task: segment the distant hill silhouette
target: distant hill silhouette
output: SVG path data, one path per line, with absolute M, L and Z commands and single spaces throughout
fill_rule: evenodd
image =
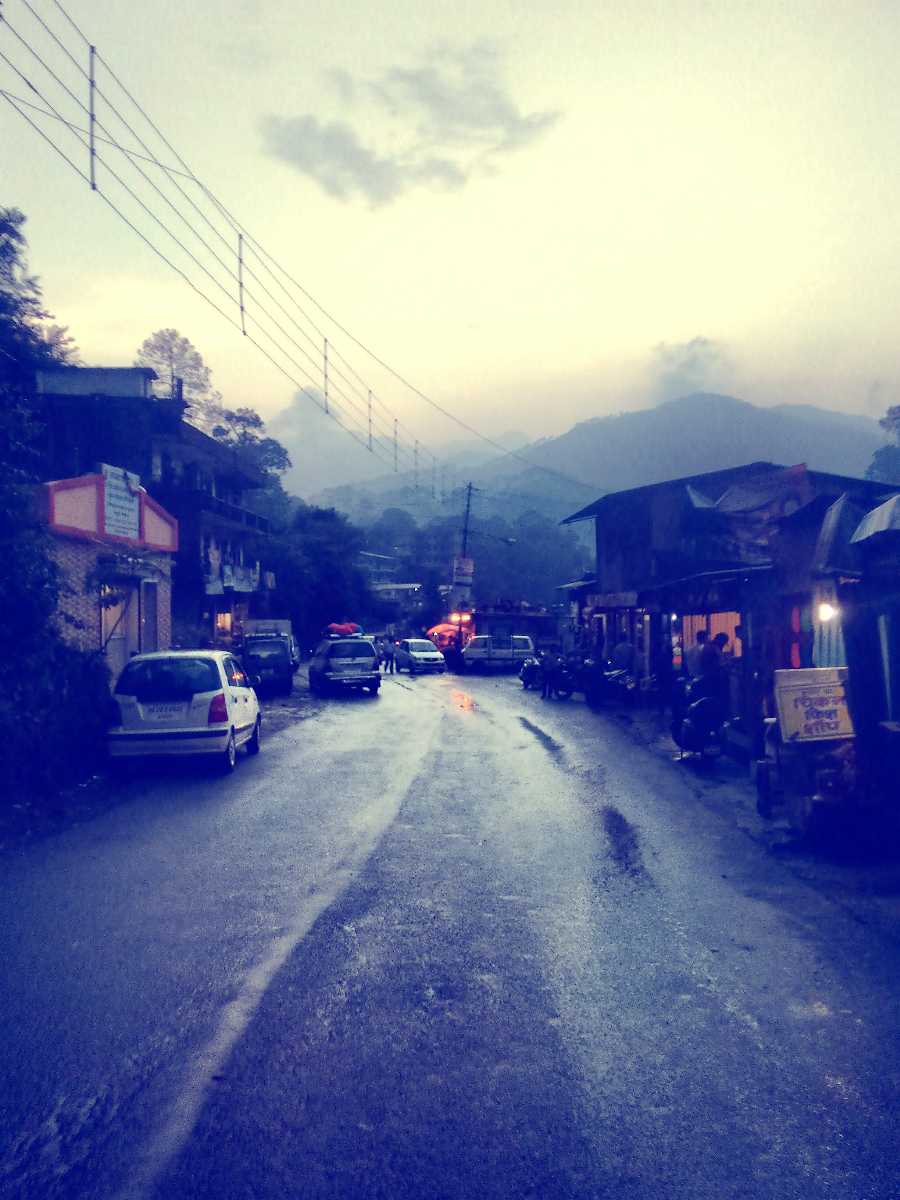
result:
M 474 470 L 471 477 L 499 509 L 521 511 L 529 506 L 556 517 L 570 513 L 602 493 L 762 460 L 790 465 L 803 462 L 814 469 L 862 477 L 885 437 L 874 419 L 791 403 L 766 409 L 730 396 L 698 392 L 650 409 L 585 420 L 561 436 L 536 441 L 518 451 L 517 457 L 498 457 Z M 343 509 L 359 519 L 388 502 L 419 515 L 429 506 L 408 495 L 408 478 L 395 477 L 323 492 L 318 499 Z

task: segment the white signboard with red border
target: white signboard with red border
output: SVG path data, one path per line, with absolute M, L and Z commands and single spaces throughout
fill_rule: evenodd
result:
M 173 553 L 178 550 L 178 521 L 140 487 L 138 477 L 114 468 L 106 468 L 104 472 L 46 483 L 48 525 L 56 532 L 69 536 Z M 107 475 L 109 469 L 120 474 Z

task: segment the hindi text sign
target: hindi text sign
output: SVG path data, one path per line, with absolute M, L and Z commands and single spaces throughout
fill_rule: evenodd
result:
M 784 742 L 812 741 L 851 738 L 855 735 L 846 697 L 847 667 L 775 670 L 775 696 L 781 734 Z
M 101 467 L 104 481 L 104 530 L 106 534 L 138 541 L 140 537 L 140 481 L 138 476 L 121 468 L 102 463 Z

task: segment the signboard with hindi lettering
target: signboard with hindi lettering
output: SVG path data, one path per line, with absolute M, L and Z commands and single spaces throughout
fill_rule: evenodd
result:
M 137 541 L 140 537 L 140 480 L 138 476 L 121 468 L 101 463 L 104 486 L 104 532 L 109 536 L 126 538 Z
M 784 742 L 804 742 L 851 738 L 855 736 L 846 696 L 847 667 L 807 668 L 775 671 L 775 697 L 781 734 Z

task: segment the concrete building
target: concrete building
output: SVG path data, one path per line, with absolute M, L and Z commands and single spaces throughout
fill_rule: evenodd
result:
M 184 420 L 185 405 L 177 379 L 174 396 L 153 396 L 154 371 L 141 367 L 99 368 L 69 367 L 37 372 L 39 410 L 45 425 L 45 479 L 61 479 L 99 471 L 101 464 L 115 464 L 132 474 L 149 495 L 179 520 L 179 546 L 172 582 L 172 609 L 178 640 L 186 645 L 206 641 L 228 646 L 240 641 L 242 621 L 249 616 L 268 616 L 268 599 L 275 582 L 264 560 L 270 525 L 266 519 L 245 506 L 245 496 L 264 486 L 264 477 L 234 448 L 217 441 Z
M 122 669 L 132 654 L 169 648 L 171 641 L 171 598 L 172 560 L 178 549 L 178 522 L 126 472 L 107 464 L 102 472 L 49 482 L 42 489 L 43 514 L 50 530 L 52 553 L 64 582 L 57 623 L 63 637 L 84 650 L 102 653 L 114 678 Z

